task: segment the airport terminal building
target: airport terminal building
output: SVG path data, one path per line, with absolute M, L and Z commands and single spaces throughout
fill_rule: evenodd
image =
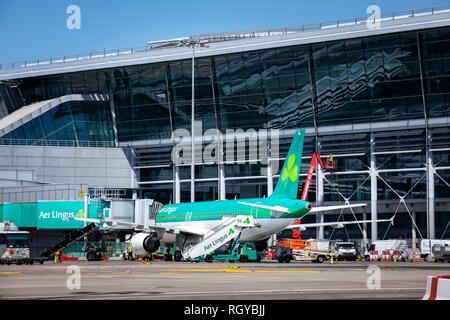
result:
M 273 191 L 295 130 L 306 129 L 299 189 L 301 193 L 313 153 L 317 151 L 325 162 L 330 154 L 336 160 L 334 169 L 316 170 L 307 199 L 314 204 L 367 203 L 366 207 L 351 211 L 310 214 L 302 220 L 309 222 L 390 218 L 395 214 L 394 225 L 383 223 L 337 229 L 322 228 L 302 232 L 306 238 L 361 239 L 363 228 L 371 240 L 395 238 L 450 238 L 450 200 L 450 16 L 450 7 L 383 16 L 378 27 L 363 19 L 351 19 L 291 28 L 202 35 L 157 42 L 138 48 L 96 51 L 85 54 L 0 65 L 0 182 L 2 203 L 33 203 L 44 200 L 83 200 L 80 191 L 89 189 L 93 199 L 155 199 L 163 204 L 241 198 L 266 197 Z M 191 133 L 192 109 L 194 109 L 195 165 L 191 164 L 190 137 L 185 137 L 181 161 L 174 161 L 175 132 Z M 227 152 L 209 148 L 219 143 L 230 148 Z M 243 145 L 245 157 L 237 151 Z M 21 228 L 36 227 L 21 223 Z

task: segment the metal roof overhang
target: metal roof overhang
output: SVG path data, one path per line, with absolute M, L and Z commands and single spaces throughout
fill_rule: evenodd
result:
M 380 28 L 370 29 L 365 22 L 354 24 L 348 24 L 314 30 L 297 32 L 265 37 L 259 37 L 208 43 L 208 47 L 195 48 L 195 58 L 274 48 L 298 45 L 374 36 L 395 33 L 437 28 L 450 25 L 450 12 L 446 10 L 430 15 L 424 15 L 397 17 L 393 20 L 382 19 Z M 56 62 L 39 65 L 0 70 L 0 80 L 24 78 L 73 72 L 142 64 L 188 59 L 192 58 L 193 52 L 191 48 L 182 46 L 177 47 L 115 55 L 109 55 L 92 58 L 85 58 L 81 60 L 68 62 Z

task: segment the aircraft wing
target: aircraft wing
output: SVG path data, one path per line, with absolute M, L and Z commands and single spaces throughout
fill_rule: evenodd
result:
M 307 228 L 319 227 L 324 226 L 329 226 L 337 228 L 343 228 L 345 224 L 346 225 L 351 224 L 372 223 L 381 222 L 389 222 L 393 224 L 394 215 L 390 219 L 370 220 L 366 220 L 346 221 L 342 221 L 323 223 L 316 223 L 302 224 L 304 223 L 296 224 L 292 224 L 285 228 L 286 229 L 298 229 L 303 231 Z
M 309 212 L 309 213 L 314 212 L 326 211 L 333 210 L 337 210 L 349 208 L 358 207 L 362 207 L 367 205 L 368 204 L 361 203 L 360 204 L 344 205 L 327 206 L 317 207 L 313 207 Z
M 158 226 L 146 226 L 142 224 L 138 224 L 134 223 L 118 221 L 113 221 L 105 219 L 79 218 L 76 217 L 70 218 L 79 221 L 85 221 L 90 223 L 103 224 L 110 226 L 124 226 L 129 227 L 140 230 L 144 230 L 146 228 L 172 233 L 176 233 L 180 232 L 194 235 L 198 236 L 202 236 L 210 231 L 209 229 L 200 228 L 189 226 L 180 226 L 173 228 L 169 228 Z
M 249 206 L 266 209 L 282 212 L 288 213 L 289 212 L 288 208 L 287 208 L 280 206 L 270 206 L 258 204 L 242 202 L 238 202 L 238 203 L 243 204 Z
M 180 227 L 176 227 L 173 229 L 179 232 L 186 233 L 199 236 L 202 236 L 211 231 L 210 229 L 194 227 L 190 226 L 178 226 Z

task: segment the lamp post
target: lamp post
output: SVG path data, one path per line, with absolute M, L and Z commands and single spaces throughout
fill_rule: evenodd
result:
M 185 38 L 180 38 L 164 40 L 152 41 L 148 41 L 148 45 L 150 45 L 153 49 L 153 45 L 161 45 L 174 44 L 177 46 L 192 46 L 192 80 L 191 84 L 192 88 L 191 95 L 192 93 L 191 106 L 191 187 L 190 196 L 191 202 L 195 202 L 195 141 L 194 143 L 195 133 L 194 129 L 195 125 L 195 65 L 195 46 L 203 47 L 207 47 L 208 40 L 195 39 L 191 37 L 183 37 Z
M 191 202 L 195 202 L 195 141 L 194 143 L 195 135 L 194 127 L 195 123 L 195 82 L 194 78 L 195 70 L 195 51 L 194 51 L 196 43 L 193 42 L 189 45 L 192 45 L 192 69 L 191 98 L 191 185 L 190 196 Z
M 191 179 L 190 198 L 191 202 L 195 202 L 195 129 L 195 70 L 195 46 L 205 47 L 208 41 L 202 41 L 191 39 L 187 42 L 188 46 L 192 46 L 192 72 L 191 93 Z

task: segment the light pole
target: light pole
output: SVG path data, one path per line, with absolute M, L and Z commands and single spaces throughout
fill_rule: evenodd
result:
M 191 179 L 190 198 L 191 202 L 195 202 L 195 140 L 195 129 L 194 131 L 195 125 L 195 46 L 205 47 L 208 41 L 202 41 L 190 39 L 188 43 L 189 46 L 192 46 L 192 64 L 191 97 Z
M 195 73 L 195 46 L 203 47 L 207 47 L 208 40 L 195 39 L 191 37 L 183 37 L 185 38 L 180 38 L 164 40 L 152 41 L 147 42 L 153 49 L 153 45 L 160 45 L 175 44 L 177 47 L 182 46 L 192 46 L 192 80 L 191 84 L 192 88 L 191 111 L 191 187 L 190 196 L 191 202 L 195 202 L 195 141 L 194 143 L 195 133 L 194 129 L 195 125 L 195 79 L 194 81 Z
M 194 127 L 195 123 L 195 82 L 194 78 L 195 70 L 195 62 L 194 58 L 195 54 L 194 50 L 197 43 L 193 42 L 189 45 L 192 45 L 192 69 L 191 98 L 191 185 L 190 196 L 191 202 L 195 202 L 195 145 L 194 141 L 195 135 Z

